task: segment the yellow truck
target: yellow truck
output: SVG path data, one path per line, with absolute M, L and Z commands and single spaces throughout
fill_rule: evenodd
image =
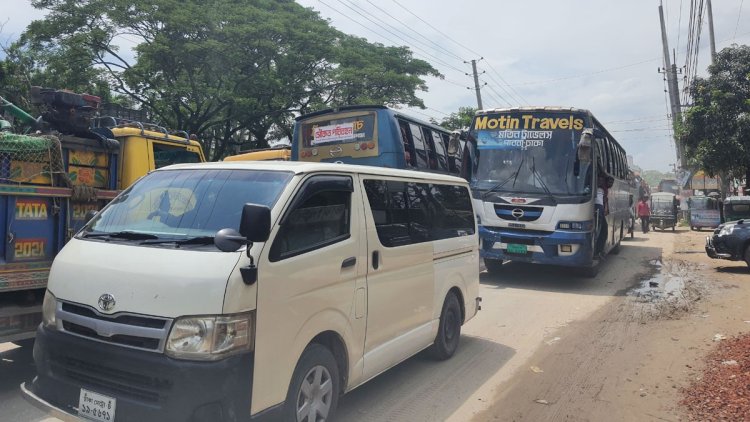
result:
M 42 109 L 42 115 L 37 119 L 0 97 L 0 336 L 0 342 L 19 341 L 32 338 L 41 319 L 41 308 L 50 267 L 55 256 L 67 241 L 85 222 L 88 213 L 99 209 L 136 180 L 150 171 L 170 164 L 204 162 L 205 158 L 200 144 L 183 133 L 171 133 L 159 126 L 107 116 L 99 117 L 99 97 L 69 92 L 36 88 L 32 92 L 32 100 Z

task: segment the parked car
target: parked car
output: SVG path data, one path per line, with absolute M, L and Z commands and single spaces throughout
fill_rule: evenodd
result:
M 709 257 L 716 259 L 723 259 L 735 261 L 745 261 L 750 268 L 750 220 L 739 220 L 722 224 L 714 231 L 713 236 L 707 237 L 705 249 Z

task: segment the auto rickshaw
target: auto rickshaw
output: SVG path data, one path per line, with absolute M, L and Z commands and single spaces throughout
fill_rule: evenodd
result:
M 724 199 L 722 211 L 722 222 L 736 221 L 741 219 L 750 220 L 750 196 L 731 196 Z
M 700 231 L 704 227 L 713 229 L 717 227 L 721 224 L 720 203 L 717 197 L 709 196 L 692 196 L 687 199 L 689 211 L 689 222 L 691 230 L 696 230 Z
M 657 227 L 662 230 L 671 227 L 674 232 L 678 218 L 678 200 L 675 194 L 666 192 L 656 192 L 651 195 L 650 201 L 651 215 L 650 222 L 654 231 Z

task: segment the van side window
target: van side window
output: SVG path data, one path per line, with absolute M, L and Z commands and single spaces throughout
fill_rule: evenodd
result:
M 380 242 L 387 247 L 392 247 L 469 235 L 474 233 L 474 215 L 468 190 L 463 186 L 395 181 L 365 180 L 364 185 Z
M 312 196 L 291 211 L 280 228 L 272 246 L 269 257 L 271 261 L 277 261 L 298 255 L 342 241 L 350 237 L 351 192 L 343 191 L 323 191 Z

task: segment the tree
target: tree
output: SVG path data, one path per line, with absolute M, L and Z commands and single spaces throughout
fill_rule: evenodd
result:
M 702 168 L 711 176 L 719 175 L 723 182 L 728 182 L 730 178 L 746 176 L 750 168 L 750 47 L 735 45 L 718 53 L 713 64 L 709 66 L 709 76 L 705 78 L 697 78 L 690 88 L 693 104 L 686 112 L 684 121 L 678 132 L 692 167 Z M 726 193 L 726 183 L 722 190 Z
M 269 133 L 290 136 L 294 115 L 340 104 L 368 102 L 424 106 L 414 92 L 426 89 L 423 75 L 440 75 L 428 63 L 412 58 L 408 49 L 371 44 L 337 31 L 314 10 L 305 8 L 291 0 L 257 0 L 252 2 L 233 0 L 33 0 L 33 6 L 49 10 L 44 19 L 32 22 L 16 46 L 46 56 L 40 67 L 64 66 L 70 56 L 62 47 L 76 47 L 81 53 L 79 61 L 95 72 L 101 72 L 115 93 L 129 97 L 165 126 L 187 130 L 203 140 L 209 159 L 215 160 L 229 153 L 233 146 L 260 147 L 267 145 Z M 135 47 L 124 51 L 118 47 L 125 41 Z
M 444 118 L 439 124 L 439 125 L 452 130 L 458 130 L 468 128 L 471 124 L 474 116 L 478 108 L 470 107 L 460 107 L 458 112 L 451 113 L 448 117 Z

